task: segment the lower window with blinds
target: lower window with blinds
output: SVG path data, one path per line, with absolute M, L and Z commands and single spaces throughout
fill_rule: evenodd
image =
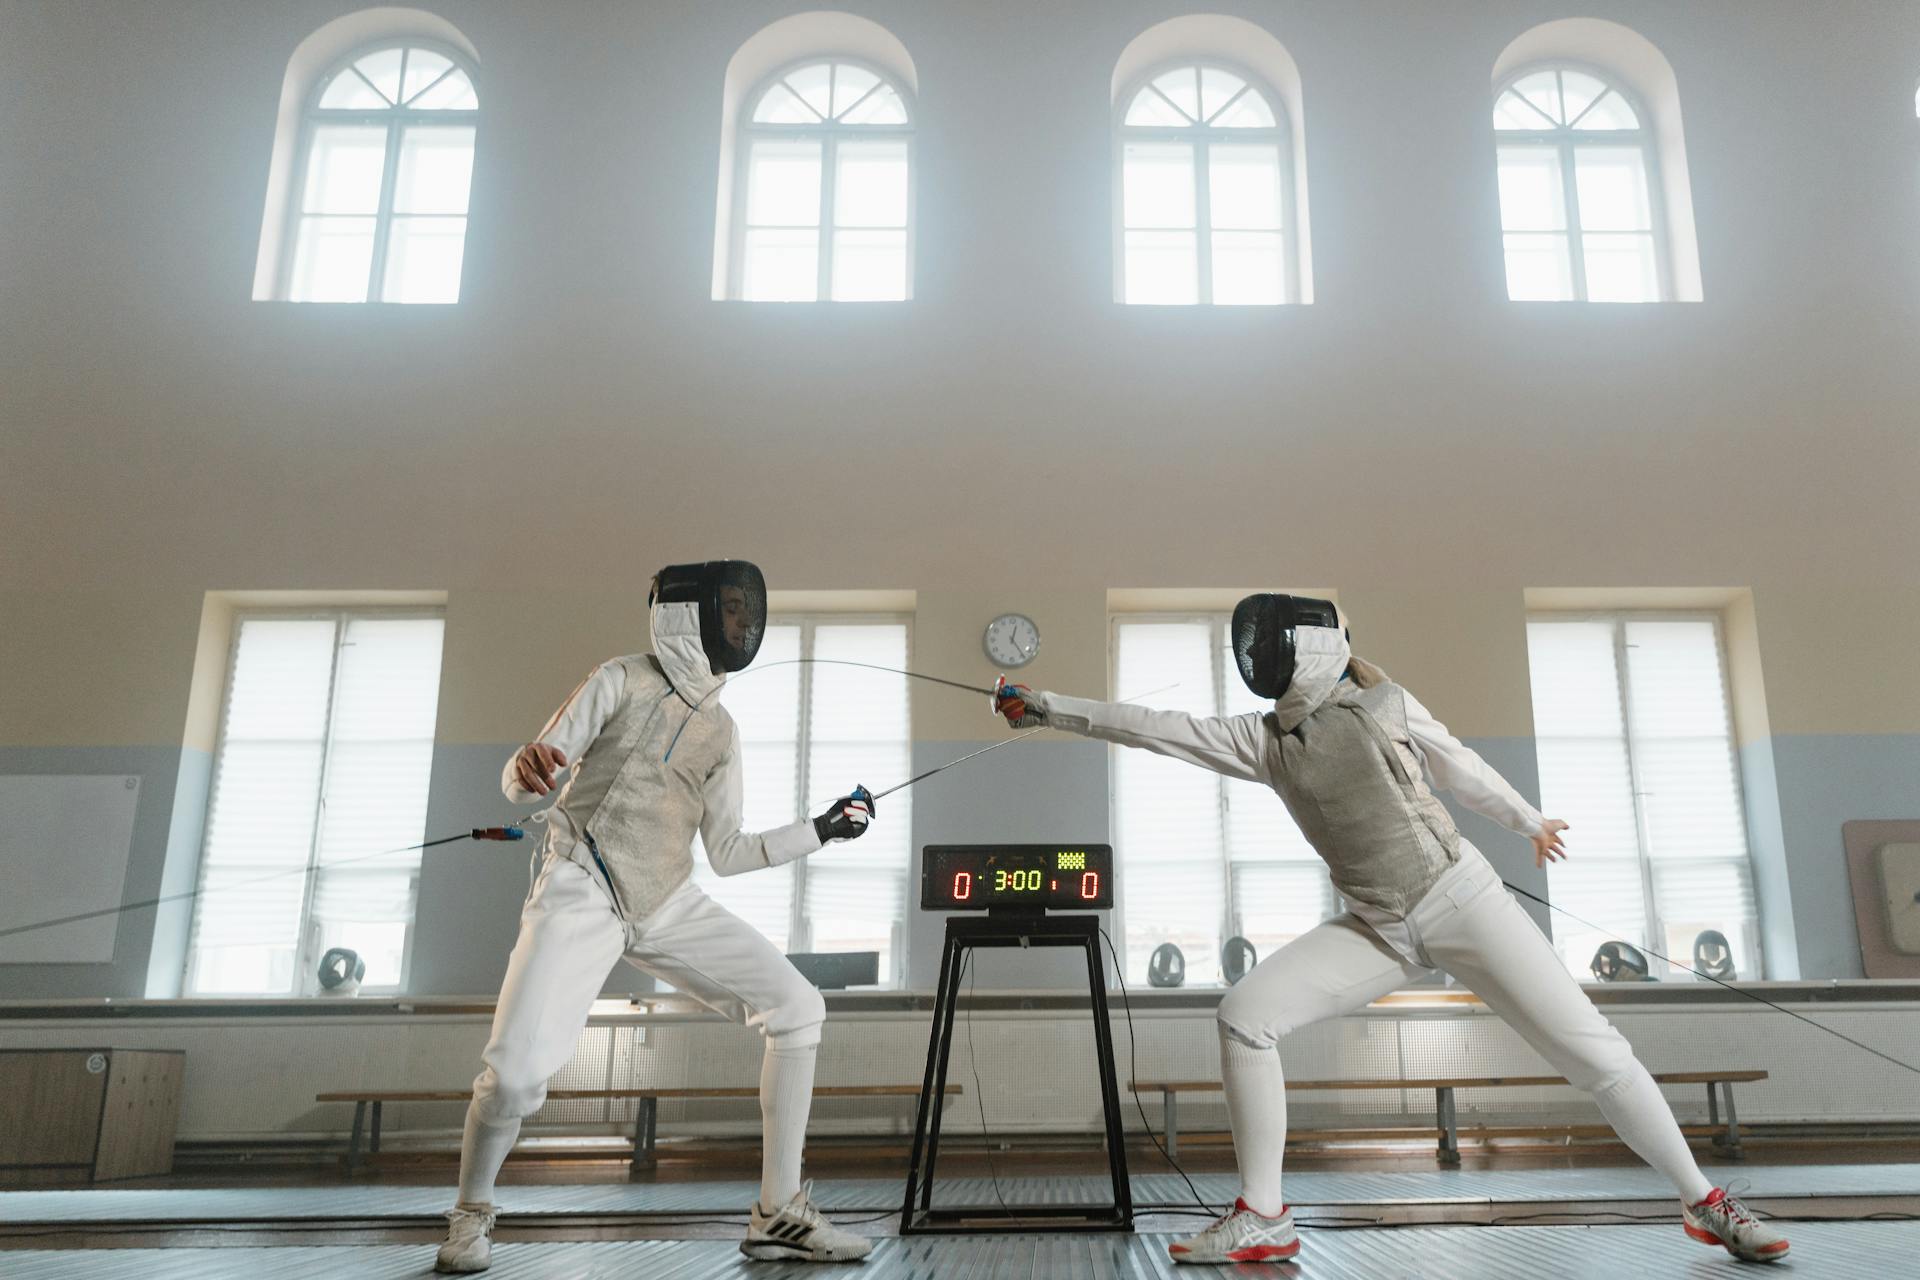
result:
M 742 738 L 746 829 L 761 831 L 809 818 L 858 784 L 876 791 L 908 777 L 911 765 L 908 678 L 870 667 L 908 668 L 909 622 L 901 616 L 784 615 L 772 618 L 753 666 L 731 677 L 720 696 L 738 726 Z M 911 841 L 912 791 L 887 797 L 867 834 L 785 865 L 727 877 L 717 876 L 696 842 L 694 880 L 709 896 L 751 924 L 785 952 L 877 951 L 881 986 L 899 986 L 905 957 L 905 918 Z
M 1161 943 L 1172 942 L 1183 952 L 1187 985 L 1220 984 L 1222 944 L 1233 935 L 1248 938 L 1261 960 L 1340 909 L 1327 872 L 1272 789 L 1134 748 L 1112 748 L 1112 811 L 1129 983 L 1144 983 L 1150 955 Z M 1202 717 L 1262 714 L 1272 708 L 1246 689 L 1235 668 L 1228 633 L 1229 615 L 1127 615 L 1113 619 L 1114 696 L 1123 701 L 1156 689 L 1143 703 Z
M 436 613 L 331 611 L 241 616 L 236 624 L 193 921 L 184 991 L 197 995 L 314 995 L 319 958 L 336 945 L 354 950 L 367 964 L 363 990 L 398 991 L 405 985 L 419 869 L 425 822 L 440 676 L 443 618 Z
M 1587 979 L 1596 949 L 1614 939 L 1657 949 L 1689 964 L 1702 933 L 1724 934 L 1740 979 L 1762 978 L 1749 850 L 1719 619 L 1711 614 L 1532 615 L 1528 629 L 1536 741 L 1544 811 L 1569 823 L 1569 858 L 1549 868 L 1551 900 L 1598 926 L 1592 929 L 1556 915 L 1553 938 L 1573 975 Z M 1687 977 L 1654 959 L 1655 977 Z

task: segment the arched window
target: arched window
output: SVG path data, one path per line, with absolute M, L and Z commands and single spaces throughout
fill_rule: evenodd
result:
M 292 301 L 453 303 L 459 295 L 478 104 L 472 67 L 451 47 L 408 40 L 360 49 L 318 78 L 307 100 L 289 208 L 279 296 Z
M 907 89 L 873 64 L 840 58 L 802 62 L 769 78 L 747 97 L 739 128 L 731 297 L 762 301 L 899 301 L 910 296 L 912 241 L 912 113 Z
M 1494 108 L 1500 197 L 1509 296 L 1512 300 L 1650 302 L 1672 297 L 1656 183 L 1659 168 L 1654 131 L 1647 115 L 1621 84 L 1594 70 L 1568 65 L 1529 68 L 1497 89 Z
M 1130 304 L 1276 304 L 1298 299 L 1287 213 L 1292 208 L 1290 130 L 1276 95 L 1248 73 L 1217 64 L 1191 62 L 1153 69 L 1131 94 L 1122 95 L 1119 140 L 1121 176 L 1120 226 L 1124 301 Z

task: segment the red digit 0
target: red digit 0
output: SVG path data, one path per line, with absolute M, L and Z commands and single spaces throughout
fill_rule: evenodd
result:
M 955 901 L 965 901 L 970 898 L 973 877 L 969 872 L 957 872 L 954 878 L 953 895 Z
M 1099 892 L 1099 874 L 1095 871 L 1086 871 L 1082 877 L 1080 891 L 1081 899 L 1090 901 L 1097 899 Z

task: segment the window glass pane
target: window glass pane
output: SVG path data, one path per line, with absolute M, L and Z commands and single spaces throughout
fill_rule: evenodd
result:
M 800 628 L 796 625 L 768 625 L 751 679 L 729 681 L 719 696 L 741 734 L 744 783 L 743 830 L 765 831 L 797 821 L 805 816 L 799 793 L 799 712 L 800 666 L 787 664 L 800 655 Z M 790 864 L 723 878 L 713 871 L 697 834 L 694 849 L 694 881 L 714 900 L 749 923 L 783 951 L 789 951 L 795 869 Z
M 742 294 L 746 300 L 786 301 L 813 301 L 818 299 L 818 231 L 811 229 L 781 230 L 748 230 L 745 235 Z
M 466 218 L 395 215 L 389 231 L 383 301 L 399 303 L 453 303 L 459 300 Z
M 1273 305 L 1285 301 L 1284 249 L 1283 238 L 1280 232 L 1214 232 L 1212 238 L 1212 302 L 1223 305 Z
M 1505 259 L 1509 299 L 1516 301 L 1570 301 L 1574 298 L 1568 237 L 1563 233 L 1542 234 L 1509 234 L 1505 236 Z
M 1183 127 L 1192 123 L 1183 116 L 1163 97 L 1149 86 L 1141 89 L 1130 105 L 1125 118 L 1126 125 L 1164 127 Z
M 1246 82 L 1239 77 L 1221 69 L 1208 67 L 1200 70 L 1200 118 L 1209 121 L 1246 86 Z
M 1624 130 L 1637 129 L 1640 124 L 1637 114 L 1620 94 L 1610 91 L 1598 100 L 1578 121 L 1573 127 L 1580 130 Z
M 1494 116 L 1494 126 L 1498 130 L 1539 131 L 1553 129 L 1554 122 L 1520 95 L 1509 89 L 1501 94 L 1496 101 Z
M 756 122 L 790 124 L 809 124 L 818 122 L 820 117 L 783 83 L 776 83 L 767 90 L 756 107 L 753 118 Z
M 378 51 L 361 58 L 355 65 L 358 71 L 390 102 L 399 101 L 404 49 L 392 48 Z
M 831 64 L 823 62 L 795 70 L 784 77 L 785 84 L 822 118 L 831 118 L 831 87 L 832 69 Z
M 861 67 L 845 63 L 835 65 L 832 101 L 832 115 L 837 118 L 844 114 L 879 83 L 879 77 Z
M 1190 120 L 1196 121 L 1200 119 L 1198 80 L 1199 74 L 1198 68 L 1189 66 L 1175 69 L 1156 77 L 1153 84 L 1174 106 Z
M 1498 149 L 1498 174 L 1503 228 L 1508 232 L 1562 230 L 1567 226 L 1560 150 L 1550 146 L 1508 145 Z
M 413 917 L 420 851 L 391 852 L 419 842 L 424 834 L 438 696 L 443 625 L 441 618 L 353 618 L 348 621 L 338 660 L 322 814 L 316 841 L 316 860 L 322 870 L 316 879 L 311 913 L 320 939 L 356 937 L 368 943 L 366 987 L 393 987 L 400 982 L 406 930 Z
M 1128 981 L 1143 982 L 1149 955 L 1160 943 L 1171 941 L 1183 951 L 1189 985 L 1217 983 L 1226 886 L 1218 776 L 1192 766 L 1139 750 L 1116 748 L 1112 755 L 1116 853 L 1121 863 Z M 1176 686 L 1152 697 L 1152 705 L 1197 715 L 1214 715 L 1213 628 L 1208 621 L 1123 623 L 1117 630 L 1114 688 L 1125 691 L 1156 689 L 1175 679 Z
M 1565 69 L 1560 72 L 1566 117 L 1569 122 L 1576 121 L 1608 88 L 1602 81 L 1581 71 Z
M 908 143 L 903 139 L 842 140 L 836 146 L 835 221 L 838 227 L 904 227 L 907 222 L 908 190 Z
M 883 86 L 856 104 L 841 117 L 841 123 L 852 125 L 901 125 L 909 123 L 905 106 L 894 88 L 890 86 Z
M 748 167 L 747 222 L 752 227 L 814 227 L 820 219 L 821 143 L 815 139 L 780 139 L 756 139 L 751 145 Z
M 1194 148 L 1186 142 L 1133 141 L 1123 146 L 1124 223 L 1127 228 L 1190 228 L 1195 225 Z
M 474 129 L 470 126 L 435 126 L 409 126 L 401 134 L 393 208 L 396 213 L 462 215 L 467 212 L 473 160 Z
M 832 299 L 838 301 L 900 301 L 906 298 L 906 232 L 898 230 L 843 230 L 835 233 L 833 245 L 832 274 Z
M 1587 234 L 1582 237 L 1588 297 L 1589 301 L 1634 303 L 1659 301 L 1659 292 L 1654 242 L 1651 233 L 1629 234 Z
M 1273 109 L 1265 97 L 1255 88 L 1250 88 L 1236 99 L 1218 116 L 1210 122 L 1217 128 L 1276 128 L 1277 122 Z
M 879 950 L 882 981 L 890 980 L 897 960 L 896 942 L 905 916 L 911 844 L 912 794 L 910 789 L 889 797 L 870 830 L 857 841 L 828 847 L 808 858 L 804 909 L 814 950 Z M 816 812 L 858 783 L 879 791 L 911 774 L 907 678 L 885 672 L 824 662 L 811 668 L 809 772 L 813 794 L 808 810 Z M 907 629 L 904 624 L 822 623 L 813 628 L 813 657 L 903 669 L 907 663 Z
M 1198 301 L 1196 236 L 1193 232 L 1131 231 L 1125 232 L 1125 297 L 1128 304 L 1192 304 Z
M 319 106 L 324 109 L 361 110 L 382 110 L 391 104 L 349 67 L 341 69 L 331 77 L 319 101 Z
M 401 100 L 408 103 L 453 67 L 451 60 L 432 50 L 415 47 L 408 54 Z
M 308 159 L 302 213 L 373 214 L 378 211 L 384 174 L 388 129 L 384 126 L 318 124 L 313 127 Z
M 1556 72 L 1549 70 L 1534 73 L 1520 79 L 1512 86 L 1511 90 L 1540 112 L 1552 124 L 1564 123 L 1565 116 L 1562 110 L 1559 81 Z
M 1208 148 L 1210 217 L 1213 228 L 1229 230 L 1277 230 L 1282 226 L 1281 159 L 1277 145 L 1232 145 L 1215 143 Z
M 471 81 L 464 71 L 455 70 L 429 87 L 408 105 L 415 110 L 474 110 L 478 107 L 477 96 Z
M 1584 231 L 1650 231 L 1652 226 L 1644 152 L 1640 147 L 1582 146 L 1575 149 L 1575 174 L 1581 226 Z M 1540 229 L 1535 227 L 1515 227 L 1510 229 Z
M 376 222 L 374 217 L 335 217 L 305 216 L 299 220 L 288 294 L 292 301 L 327 302 L 363 302 L 367 300 Z

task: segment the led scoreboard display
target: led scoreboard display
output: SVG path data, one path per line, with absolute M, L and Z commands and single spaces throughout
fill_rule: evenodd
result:
M 921 908 L 930 910 L 1052 909 L 1109 910 L 1113 903 L 1113 857 L 1110 845 L 1017 844 L 1013 845 L 928 845 L 923 854 Z

